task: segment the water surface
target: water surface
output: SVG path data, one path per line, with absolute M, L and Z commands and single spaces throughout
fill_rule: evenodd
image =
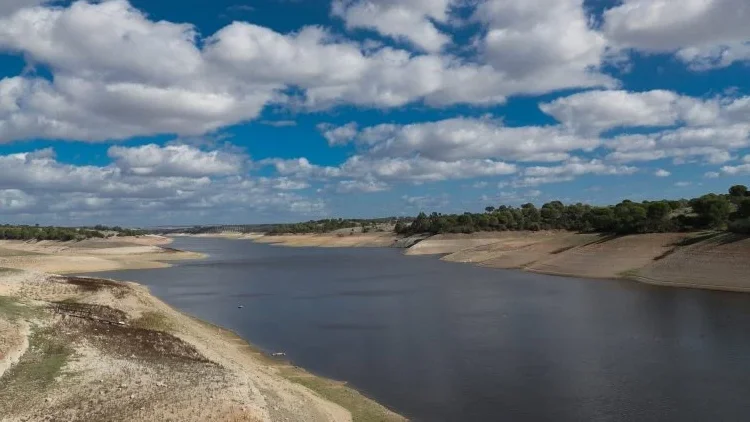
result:
M 417 421 L 746 421 L 750 412 L 750 295 L 660 288 L 633 283 L 562 278 L 443 262 L 433 257 L 405 257 L 397 249 L 341 249 L 273 247 L 239 240 L 178 238 L 172 247 L 211 254 L 207 260 L 183 262 L 169 269 L 109 272 L 102 276 L 145 283 L 156 295 L 181 310 L 231 329 L 266 351 L 284 351 L 292 361 L 316 373 L 345 381 L 382 403 Z

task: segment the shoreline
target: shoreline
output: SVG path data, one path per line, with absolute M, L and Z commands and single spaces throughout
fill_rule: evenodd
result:
M 204 254 L 188 251 L 177 250 L 166 246 L 172 243 L 172 239 L 161 236 L 150 236 L 114 238 L 108 239 L 89 239 L 81 241 L 60 242 L 56 241 L 0 241 L 0 268 L 8 268 L 62 274 L 90 273 L 134 269 L 150 269 L 167 268 L 171 266 L 170 262 L 206 258 Z
M 173 308 L 155 296 L 142 284 L 89 277 L 77 277 L 30 270 L 37 262 L 49 268 L 91 273 L 90 257 L 105 259 L 94 267 L 103 271 L 169 265 L 160 261 L 169 254 L 167 260 L 196 259 L 201 255 L 186 251 L 146 252 L 141 247 L 159 247 L 171 243 L 171 239 L 147 239 L 148 244 L 124 245 L 122 239 L 75 245 L 58 242 L 2 243 L 0 247 L 0 362 L 1 373 L 0 394 L 9 399 L 0 403 L 0 414 L 20 420 L 37 420 L 54 413 L 67 420 L 89 420 L 93 419 L 159 421 L 169 416 L 191 421 L 214 420 L 261 421 L 291 420 L 298 421 L 407 420 L 342 382 L 315 375 L 287 361 L 270 356 L 232 331 Z M 80 261 L 73 270 L 69 260 Z M 5 267 L 9 263 L 21 268 Z
M 231 238 L 252 240 L 253 242 L 288 247 L 392 247 L 404 249 L 404 255 L 440 255 L 443 261 L 466 263 L 491 268 L 517 270 L 555 276 L 607 280 L 623 280 L 664 287 L 697 289 L 746 293 L 750 291 L 750 237 L 721 232 L 665 233 L 618 236 L 597 234 L 586 234 L 557 231 L 534 232 L 494 232 L 486 233 L 422 236 L 403 238 L 390 233 L 277 235 L 267 236 L 256 234 L 246 236 L 234 234 Z M 219 235 L 201 235 L 201 237 L 227 237 Z

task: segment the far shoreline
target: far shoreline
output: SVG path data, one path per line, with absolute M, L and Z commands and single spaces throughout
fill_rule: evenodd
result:
M 590 279 L 635 281 L 648 285 L 744 293 L 750 293 L 750 242 L 749 236 L 717 232 L 642 234 L 619 236 L 553 231 L 521 232 L 493 232 L 404 237 L 386 232 L 265 235 L 261 233 L 222 233 L 181 236 L 243 240 L 286 247 L 357 247 L 393 247 L 403 249 L 405 255 L 439 255 L 441 260 L 472 264 L 490 268 L 518 270 L 547 275 Z

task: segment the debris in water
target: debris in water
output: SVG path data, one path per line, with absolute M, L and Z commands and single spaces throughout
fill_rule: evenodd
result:
M 287 355 L 283 352 L 276 352 L 271 354 L 273 355 L 271 356 L 276 357 L 280 357 L 285 356 Z

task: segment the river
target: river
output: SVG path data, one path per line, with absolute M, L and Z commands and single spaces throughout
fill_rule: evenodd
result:
M 344 249 L 275 247 L 242 240 L 177 238 L 172 247 L 210 254 L 206 260 L 182 262 L 168 269 L 109 272 L 96 275 L 146 284 L 158 296 L 178 309 L 233 330 L 267 352 L 283 351 L 296 364 L 318 374 L 347 382 L 377 401 L 416 421 L 745 421 L 750 413 L 750 295 L 653 287 L 631 282 L 584 280 L 484 268 L 440 261 L 434 257 L 406 257 L 398 249 Z

